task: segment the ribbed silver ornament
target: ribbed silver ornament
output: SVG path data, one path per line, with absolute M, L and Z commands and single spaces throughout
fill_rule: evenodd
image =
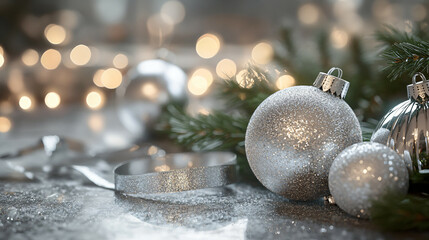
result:
M 416 73 L 412 79 L 412 84 L 407 86 L 408 97 L 409 99 L 401 103 L 389 111 L 382 119 L 374 131 L 370 141 L 382 143 L 397 151 L 403 158 L 410 172 L 424 174 L 429 174 L 429 116 L 429 82 L 422 73 Z M 420 77 L 422 81 L 416 83 L 416 77 Z

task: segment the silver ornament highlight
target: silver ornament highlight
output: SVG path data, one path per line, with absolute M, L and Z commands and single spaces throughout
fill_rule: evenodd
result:
M 186 87 L 187 83 L 187 76 L 182 69 L 175 65 L 159 59 L 153 59 L 144 61 L 140 63 L 134 68 L 130 70 L 120 87 L 117 90 L 117 95 L 118 111 L 119 117 L 122 123 L 137 140 L 146 138 L 148 134 L 153 128 L 161 113 L 162 106 L 170 102 L 181 103 L 186 102 L 188 96 Z
M 329 189 L 337 205 L 346 212 L 354 216 L 362 218 L 370 218 L 371 201 L 376 200 L 388 193 L 402 194 L 406 194 L 408 190 L 408 171 L 401 157 L 393 150 L 383 144 L 368 142 L 353 145 L 347 148 L 336 157 L 331 167 L 329 175 Z
M 346 147 L 362 141 L 360 125 L 353 111 L 342 99 L 347 91 L 348 83 L 340 78 L 330 75 L 333 70 L 327 73 L 320 73 L 313 86 L 297 86 L 284 89 L 275 93 L 262 102 L 251 117 L 246 133 L 245 142 L 246 154 L 251 168 L 255 175 L 262 184 L 270 190 L 292 200 L 311 200 L 328 194 L 328 175 L 331 164 L 335 157 Z
M 388 112 L 379 123 L 372 136 L 370 141 L 381 143 L 386 145 L 397 151 L 403 158 L 410 172 L 416 172 L 422 174 L 429 174 L 429 140 L 428 136 L 429 128 L 429 83 L 422 73 L 418 73 L 413 76 L 413 83 L 407 86 L 408 95 L 409 99 L 401 103 Z M 416 76 L 421 76 L 423 81 L 416 83 Z

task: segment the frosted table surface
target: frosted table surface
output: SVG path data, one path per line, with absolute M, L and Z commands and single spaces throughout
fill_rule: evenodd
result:
M 415 239 L 429 239 L 429 233 L 388 233 L 380 231 L 368 221 L 356 219 L 347 215 L 336 206 L 327 205 L 322 201 L 306 203 L 291 202 L 274 194 L 260 186 L 256 186 L 246 183 L 233 184 L 226 187 L 171 194 L 164 194 L 142 198 L 126 197 L 105 189 L 82 183 L 79 179 L 51 178 L 43 182 L 23 182 L 4 180 L 0 181 L 0 239 L 221 239 L 394 239 L 398 238 Z M 7 151 L 31 143 L 30 135 L 33 139 L 47 133 L 58 133 L 64 136 L 78 137 L 84 140 L 99 140 L 94 146 L 98 151 L 105 145 L 100 139 L 106 139 L 106 131 L 91 133 L 86 124 L 89 112 L 73 109 L 59 113 L 54 117 L 46 113 L 37 115 L 37 122 L 28 117 L 17 116 L 13 119 L 14 129 L 5 136 L 0 136 L 0 151 Z M 117 136 L 124 133 L 114 118 L 114 111 L 108 110 L 98 113 L 105 117 L 104 127 Z

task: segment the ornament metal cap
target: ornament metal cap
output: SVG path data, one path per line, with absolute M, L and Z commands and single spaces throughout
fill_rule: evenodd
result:
M 408 98 L 409 98 L 421 103 L 429 100 L 429 82 L 421 72 L 419 72 L 414 75 L 412 79 L 412 84 L 407 85 L 407 90 Z M 416 83 L 416 77 L 418 76 L 423 80 L 421 81 Z
M 336 67 L 332 67 L 327 73 L 320 72 L 315 81 L 312 85 L 316 87 L 323 91 L 331 94 L 342 99 L 344 99 L 347 93 L 350 84 L 347 80 L 341 79 L 343 73 L 341 69 Z M 336 76 L 332 75 L 332 73 L 336 70 L 338 71 L 338 75 Z

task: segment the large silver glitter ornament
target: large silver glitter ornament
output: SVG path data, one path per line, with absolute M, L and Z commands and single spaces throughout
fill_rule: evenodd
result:
M 329 189 L 337 205 L 346 212 L 357 217 L 366 218 L 370 217 L 370 210 L 372 201 L 377 200 L 389 193 L 402 194 L 406 194 L 408 190 L 408 171 L 401 157 L 393 150 L 383 144 L 371 142 L 365 142 L 352 145 L 339 154 L 334 161 L 331 167 L 329 175 Z
M 313 86 L 297 86 L 284 89 L 275 93 L 262 102 L 252 115 L 246 132 L 245 143 L 247 157 L 252 170 L 260 182 L 270 190 L 292 200 L 312 200 L 328 194 L 328 175 L 331 164 L 335 157 L 345 148 L 355 143 L 363 141 L 359 123 L 354 113 L 344 100 L 349 83 L 341 78 L 342 73 L 341 69 L 333 68 L 327 73 L 319 73 Z M 330 74 L 336 69 L 340 73 L 337 77 Z
M 416 172 L 422 174 L 429 174 L 429 116 L 429 82 L 422 73 L 416 73 L 412 79 L 412 84 L 407 86 L 408 97 L 409 99 L 401 103 L 389 111 L 382 119 L 379 123 L 372 136 L 371 141 L 381 143 L 386 145 L 397 151 L 404 159 L 410 172 Z M 423 78 L 421 82 L 416 83 L 416 76 Z
M 153 59 L 144 61 L 140 63 L 134 68 L 129 71 L 120 87 L 117 90 L 119 118 L 124 125 L 136 139 L 144 139 L 153 128 L 154 123 L 157 121 L 161 113 L 162 106 L 170 102 L 179 103 L 183 103 L 187 101 L 187 75 L 182 69 L 175 65 L 160 59 Z

